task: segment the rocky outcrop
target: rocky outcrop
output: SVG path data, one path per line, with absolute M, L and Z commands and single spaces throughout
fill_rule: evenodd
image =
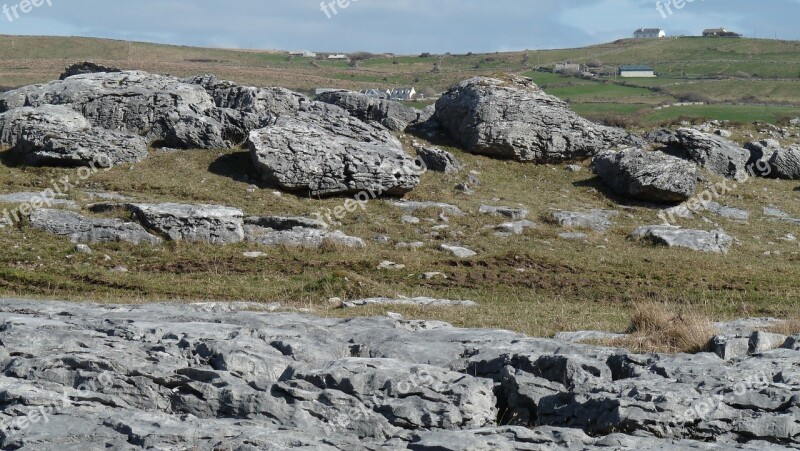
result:
M 603 152 L 594 157 L 592 165 L 595 172 L 605 184 L 609 186 L 616 195 L 653 202 L 680 202 L 688 199 L 695 193 L 697 184 L 697 169 L 696 165 L 679 158 L 660 152 L 650 152 L 639 149 L 628 149 L 620 152 L 610 151 Z
M 160 238 L 149 233 L 143 227 L 138 224 L 115 219 L 88 218 L 72 212 L 50 209 L 37 209 L 30 213 L 29 222 L 31 227 L 49 233 L 69 237 L 73 242 L 84 243 L 128 242 L 134 244 L 145 244 L 156 245 L 162 242 Z
M 226 135 L 225 125 L 220 121 L 221 115 L 212 98 L 201 86 L 186 83 L 174 77 L 156 75 L 138 71 L 126 71 L 115 73 L 95 73 L 71 76 L 63 80 L 28 86 L 0 94 L 0 112 L 27 106 L 60 105 L 68 107 L 84 116 L 94 127 L 130 133 L 144 137 L 148 144 L 178 148 L 224 148 L 233 145 Z
M 0 447 L 7 449 L 349 449 L 358 450 L 403 449 L 431 450 L 560 449 L 785 449 L 800 444 L 800 418 L 796 401 L 800 352 L 790 348 L 766 350 L 725 361 L 713 354 L 637 355 L 623 350 L 526 337 L 509 331 L 460 329 L 441 322 L 383 318 L 317 318 L 295 314 L 262 312 L 257 303 L 201 304 L 100 305 L 3 299 L 0 303 L 0 369 L 1 424 Z
M 148 156 L 147 143 L 137 135 L 94 127 L 79 113 L 67 107 L 61 106 L 43 105 L 38 107 L 23 107 L 0 114 L 0 144 L 9 146 L 29 164 L 36 165 L 56 165 L 110 167 L 121 163 L 136 162 Z
M 704 252 L 727 253 L 733 243 L 734 239 L 730 236 L 721 231 L 708 231 L 684 229 L 676 226 L 659 225 L 657 226 L 645 226 L 637 228 L 632 234 L 632 238 L 637 239 L 646 239 L 651 241 L 656 244 L 664 245 L 670 247 L 679 247 Z
M 364 192 L 371 198 L 382 195 L 403 195 L 417 186 L 421 170 L 410 157 L 406 155 L 400 142 L 385 129 L 377 128 L 348 115 L 337 107 L 323 104 L 314 104 L 294 117 L 280 117 L 273 125 L 251 132 L 248 143 L 256 169 L 264 181 L 284 189 L 314 196 L 349 194 Z
M 244 234 L 247 241 L 270 247 L 279 246 L 311 248 L 319 248 L 326 244 L 331 244 L 351 248 L 365 248 L 366 244 L 363 239 L 346 235 L 340 231 L 329 231 L 327 223 L 309 218 L 275 217 L 249 217 L 244 220 Z
M 644 141 L 620 129 L 597 125 L 573 113 L 566 103 L 557 98 L 546 94 L 529 79 L 513 76 L 507 81 L 491 78 L 477 77 L 459 83 L 446 92 L 436 103 L 435 119 L 449 135 L 468 152 L 521 161 L 529 161 L 543 163 L 585 158 L 607 149 L 624 144 L 643 145 Z
M 704 133 L 694 129 L 682 128 L 677 131 L 677 136 L 690 159 L 702 167 L 726 178 L 736 178 L 746 175 L 747 163 L 750 158 L 750 153 L 737 144 L 725 138 L 712 134 Z
M 334 91 L 325 93 L 317 97 L 319 101 L 339 106 L 357 118 L 365 122 L 378 124 L 391 130 L 402 132 L 411 124 L 417 122 L 420 118 L 421 112 L 396 101 L 378 98 L 351 91 Z
M 240 242 L 244 240 L 243 219 L 243 212 L 239 209 L 215 205 L 193 205 L 166 203 L 164 204 L 132 204 L 128 206 L 136 219 L 148 228 L 169 237 L 172 241 L 203 242 L 213 244 L 228 244 Z

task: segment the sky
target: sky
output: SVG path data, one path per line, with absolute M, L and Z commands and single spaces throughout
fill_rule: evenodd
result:
M 320 0 L 61 0 L 0 0 L 0 34 L 52 35 L 98 37 L 208 47 L 352 52 L 356 51 L 387 52 L 400 54 L 485 52 L 578 47 L 629 37 L 639 27 L 664 28 L 669 35 L 697 35 L 705 28 L 724 27 L 751 37 L 800 40 L 800 0 L 324 0 L 325 8 Z

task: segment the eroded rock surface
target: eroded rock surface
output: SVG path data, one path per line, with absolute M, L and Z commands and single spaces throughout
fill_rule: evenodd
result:
M 73 242 L 84 243 L 115 242 L 128 242 L 134 244 L 145 244 L 156 245 L 162 242 L 161 238 L 151 234 L 140 225 L 136 223 L 115 219 L 87 218 L 76 213 L 62 210 L 50 209 L 38 209 L 31 212 L 29 219 L 31 227 L 53 234 L 69 237 Z
M 797 402 L 800 352 L 789 348 L 770 350 L 725 361 L 713 354 L 637 355 L 623 350 L 533 338 L 507 331 L 458 329 L 445 323 L 394 318 L 318 318 L 296 314 L 264 312 L 247 303 L 211 304 L 97 305 L 3 299 L 0 303 L 0 395 L 5 403 L 0 415 L 0 447 L 7 449 L 320 449 L 516 450 L 619 449 L 786 449 L 800 445 L 800 422 Z
M 661 225 L 655 226 L 645 226 L 637 228 L 631 235 L 633 239 L 646 239 L 651 241 L 656 244 L 664 245 L 670 247 L 680 247 L 698 251 L 720 253 L 727 253 L 734 241 L 732 237 L 721 231 L 710 231 L 683 229 L 677 226 Z
M 361 120 L 370 123 L 375 123 L 394 131 L 404 131 L 410 124 L 418 121 L 421 115 L 420 111 L 398 102 L 365 95 L 361 93 L 350 91 L 332 91 L 320 95 L 316 100 L 339 106 Z

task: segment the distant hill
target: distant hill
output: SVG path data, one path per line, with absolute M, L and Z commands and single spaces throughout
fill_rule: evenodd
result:
M 584 48 L 484 54 L 404 56 L 358 54 L 358 64 L 327 60 L 323 54 L 316 58 L 290 57 L 286 52 L 200 48 L 92 38 L 16 36 L 0 35 L 0 87 L 13 87 L 55 79 L 66 66 L 80 60 L 90 60 L 123 68 L 184 76 L 209 73 L 241 83 L 262 86 L 281 86 L 308 93 L 319 87 L 358 89 L 377 87 L 415 86 L 418 91 L 436 94 L 455 82 L 472 76 L 508 72 L 531 76 L 549 92 L 571 101 L 577 111 L 601 120 L 617 120 L 621 117 L 654 122 L 685 116 L 706 116 L 747 121 L 758 119 L 773 121 L 793 113 L 800 101 L 800 41 L 687 37 L 656 40 L 623 40 Z M 537 71 L 563 61 L 613 67 L 629 64 L 651 64 L 660 76 L 656 79 L 613 79 L 598 81 L 586 80 Z M 714 108 L 699 106 L 656 109 L 683 101 L 712 103 Z

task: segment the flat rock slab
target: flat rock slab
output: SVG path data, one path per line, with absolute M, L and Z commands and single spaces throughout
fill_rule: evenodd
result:
M 606 232 L 612 227 L 611 218 L 619 214 L 615 211 L 594 209 L 586 212 L 560 211 L 555 211 L 551 213 L 551 220 L 555 223 L 562 227 L 576 229 L 589 229 L 598 232 Z
M 243 221 L 247 225 L 251 225 L 278 230 L 291 230 L 296 228 L 317 229 L 328 229 L 329 225 L 322 220 L 305 217 L 295 216 L 288 217 L 286 216 L 267 216 L 263 217 L 248 217 Z
M 366 244 L 363 239 L 356 237 L 349 236 L 340 231 L 331 231 L 318 228 L 296 227 L 285 230 L 276 230 L 269 228 L 251 225 L 244 225 L 245 238 L 247 241 L 270 247 L 282 246 L 308 248 L 319 248 L 326 244 L 338 245 L 349 248 L 365 248 Z
M 659 226 L 645 226 L 637 228 L 631 235 L 633 239 L 647 239 L 657 244 L 664 245 L 670 247 L 680 247 L 698 251 L 718 253 L 727 253 L 733 243 L 733 238 L 721 231 L 708 231 L 684 229 L 673 226 L 657 225 Z
M 418 297 L 414 298 L 375 298 L 347 301 L 342 304 L 344 308 L 349 308 L 373 305 L 399 305 L 429 307 L 475 307 L 479 305 L 473 301 L 465 300 L 452 300 L 438 299 L 426 297 Z
M 477 256 L 477 252 L 471 250 L 467 248 L 459 246 L 445 244 L 441 244 L 439 247 L 440 250 L 451 253 L 454 256 L 458 258 L 468 258 L 472 257 Z
M 696 192 L 697 182 L 697 167 L 694 163 L 660 152 L 651 152 L 633 148 L 620 151 L 608 151 L 600 153 L 593 158 L 592 167 L 601 180 L 617 195 L 634 199 L 655 202 L 681 202 L 689 199 Z
M 392 204 L 408 213 L 412 214 L 420 210 L 438 210 L 446 214 L 457 216 L 463 216 L 466 214 L 458 207 L 450 204 L 438 202 L 418 201 L 396 201 Z
M 229 244 L 244 241 L 243 218 L 244 214 L 240 209 L 215 205 L 193 205 L 169 203 L 164 204 L 128 204 L 135 218 L 145 226 L 167 236 L 173 241 L 206 242 L 212 244 Z
M 625 338 L 628 335 L 599 331 L 576 331 L 572 332 L 563 332 L 557 333 L 553 339 L 576 343 L 596 342 L 611 341 Z
M 488 215 L 499 216 L 503 216 L 511 219 L 517 221 L 526 219 L 530 211 L 524 208 L 501 206 L 496 206 L 482 205 L 479 209 L 479 213 Z
M 47 209 L 36 209 L 30 215 L 30 227 L 49 233 L 68 237 L 74 242 L 83 243 L 128 242 L 134 244 L 145 244 L 156 245 L 162 242 L 160 238 L 149 233 L 141 226 L 135 223 L 114 219 L 87 218 L 76 213 L 61 210 Z
M 38 205 L 47 207 L 54 206 L 62 206 L 66 208 L 73 208 L 78 206 L 74 201 L 57 197 L 55 194 L 48 191 L 49 192 L 19 192 L 0 195 L 0 203 L 19 204 L 26 203 L 24 204 Z
M 504 236 L 519 235 L 523 234 L 526 229 L 539 227 L 537 226 L 539 225 L 531 221 L 526 220 L 517 221 L 504 223 L 498 225 L 494 227 L 495 235 L 500 236 Z

